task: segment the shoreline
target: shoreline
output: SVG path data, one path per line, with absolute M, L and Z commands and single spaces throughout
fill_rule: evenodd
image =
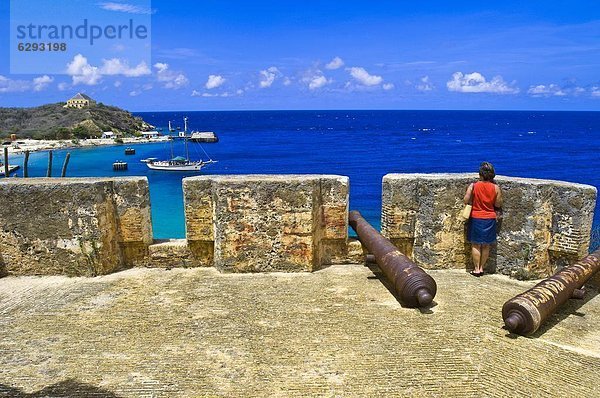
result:
M 117 143 L 113 138 L 98 138 L 82 139 L 75 143 L 71 140 L 42 140 L 26 139 L 18 140 L 10 145 L 3 145 L 8 148 L 9 155 L 23 155 L 25 151 L 34 152 L 62 149 L 74 149 L 90 147 L 105 146 L 112 146 L 134 144 L 138 144 L 157 143 L 169 141 L 170 136 L 161 136 L 157 138 L 150 138 L 134 137 L 122 138 L 123 143 Z

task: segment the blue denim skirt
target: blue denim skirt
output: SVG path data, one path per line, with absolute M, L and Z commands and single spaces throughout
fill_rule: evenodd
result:
M 471 243 L 480 244 L 493 244 L 496 240 L 496 219 L 485 219 L 471 218 L 470 221 L 468 231 L 468 239 Z

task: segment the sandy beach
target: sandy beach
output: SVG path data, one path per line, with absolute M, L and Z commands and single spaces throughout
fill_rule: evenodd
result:
M 21 154 L 27 151 L 32 152 L 57 149 L 76 148 L 99 146 L 138 144 L 164 142 L 169 140 L 169 136 L 161 136 L 157 138 L 148 138 L 136 137 L 122 138 L 122 143 L 117 143 L 113 138 L 99 138 L 83 139 L 75 141 L 69 140 L 45 140 L 23 139 L 15 141 L 10 145 L 5 145 L 9 150 L 9 154 Z

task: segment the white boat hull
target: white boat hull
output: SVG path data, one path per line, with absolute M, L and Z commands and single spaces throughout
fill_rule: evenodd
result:
M 201 161 L 197 162 L 180 162 L 158 161 L 154 161 L 146 163 L 147 167 L 153 170 L 172 171 L 199 171 L 203 168 L 209 164 L 216 162 L 212 161 L 205 162 Z

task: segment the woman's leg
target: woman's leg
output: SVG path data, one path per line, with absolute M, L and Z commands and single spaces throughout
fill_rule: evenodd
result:
M 489 257 L 491 245 L 489 244 L 482 244 L 481 247 L 481 254 L 479 266 L 479 272 L 483 272 L 484 267 Z
M 481 251 L 481 244 L 472 243 L 472 255 L 474 267 L 474 272 L 476 273 L 480 272 Z

